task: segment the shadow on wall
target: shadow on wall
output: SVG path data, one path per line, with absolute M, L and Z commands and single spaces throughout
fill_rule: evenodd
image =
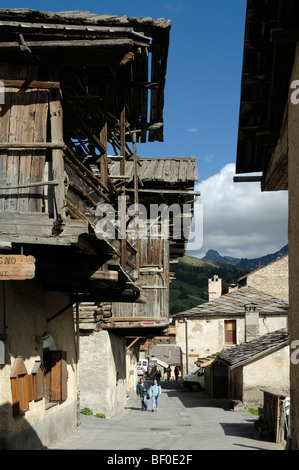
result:
M 9 420 L 12 413 L 12 407 L 11 403 L 6 403 L 0 407 L 0 450 L 45 450 L 48 448 L 43 445 L 38 436 L 35 430 L 33 429 L 22 415 L 17 417 L 18 418 L 13 418 L 15 421 L 19 430 L 18 432 L 8 437 L 8 432 L 6 428 L 6 424 Z

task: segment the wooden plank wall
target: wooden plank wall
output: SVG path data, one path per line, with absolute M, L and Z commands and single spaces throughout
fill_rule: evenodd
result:
M 33 183 L 46 182 L 50 179 L 48 165 L 46 161 L 46 148 L 39 147 L 35 148 L 30 147 L 29 143 L 46 143 L 48 134 L 48 118 L 49 106 L 56 98 L 50 98 L 51 90 L 46 88 L 29 87 L 22 85 L 22 80 L 27 79 L 29 72 L 26 67 L 21 67 L 15 71 L 6 64 L 0 64 L 0 79 L 4 81 L 8 78 L 10 86 L 5 86 L 4 97 L 5 104 L 0 105 L 0 187 L 12 186 L 12 189 L 0 189 L 0 211 L 35 212 L 48 211 L 48 186 L 25 187 Z M 19 146 L 24 142 L 24 148 Z M 62 115 L 61 117 L 61 130 L 62 128 Z
M 169 244 L 168 240 L 161 237 L 157 238 L 146 237 L 140 240 L 140 248 L 139 252 L 140 260 L 140 270 L 137 285 L 143 289 L 143 295 L 146 299 L 146 304 L 136 303 L 116 303 L 112 302 L 111 307 L 111 311 L 112 317 L 139 319 L 164 319 L 168 320 L 169 314 Z

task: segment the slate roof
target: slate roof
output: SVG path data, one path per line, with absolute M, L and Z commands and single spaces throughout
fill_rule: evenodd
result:
M 149 353 L 157 358 L 171 365 L 180 365 L 181 363 L 181 356 L 180 347 L 175 345 L 167 344 L 162 344 L 153 346 Z
M 130 17 L 125 16 L 119 17 L 115 15 L 103 14 L 98 14 L 87 11 L 78 10 L 57 12 L 34 10 L 26 8 L 15 8 L 9 9 L 1 8 L 0 11 L 1 15 L 1 19 L 7 19 L 11 21 L 34 21 L 54 23 L 75 24 L 79 23 L 87 26 L 98 25 L 110 27 L 140 27 L 144 29 L 147 27 L 155 28 L 158 30 L 170 30 L 172 21 L 163 19 L 164 18 L 153 19 L 149 17 L 144 18 Z
M 142 181 L 174 183 L 187 182 L 193 182 L 197 181 L 199 177 L 197 168 L 196 157 L 168 157 L 164 158 L 143 158 L 139 160 L 140 164 L 138 167 L 138 175 Z M 134 161 L 126 160 L 125 172 L 126 176 L 133 178 L 134 174 Z M 113 162 L 109 167 L 109 171 L 110 175 L 120 175 L 120 162 Z
M 260 314 L 273 315 L 288 315 L 289 307 L 288 303 L 274 297 L 252 287 L 245 286 L 225 295 L 206 303 L 205 303 L 186 311 L 178 313 L 173 317 L 178 318 L 184 316 L 191 317 L 220 316 L 222 317 L 227 315 L 232 316 L 241 316 L 245 315 L 245 304 L 256 304 Z
M 283 328 L 266 334 L 256 339 L 233 347 L 222 352 L 217 355 L 219 359 L 231 369 L 248 363 L 260 357 L 262 357 L 287 345 L 289 341 L 289 337 L 287 329 Z

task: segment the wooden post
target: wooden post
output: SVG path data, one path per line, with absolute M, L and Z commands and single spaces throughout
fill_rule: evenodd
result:
M 136 242 L 135 244 L 137 251 L 135 258 L 135 262 L 137 274 L 137 277 L 139 277 L 140 261 L 140 251 L 139 228 L 139 213 L 138 208 L 137 210 L 139 200 L 138 191 L 138 160 L 136 144 L 136 132 L 134 132 L 133 135 L 133 143 L 134 165 L 134 193 L 135 215 L 135 238 Z
M 100 164 L 101 180 L 104 185 L 107 186 L 108 182 L 108 176 L 107 155 L 107 123 L 106 121 L 100 133 L 100 140 L 102 145 L 105 150 L 103 154 L 101 155 L 100 160 Z
M 126 120 L 125 111 L 125 106 L 121 112 L 120 121 L 120 135 L 121 143 L 120 141 L 121 149 L 120 147 L 121 154 L 123 158 L 120 162 L 120 174 L 125 177 L 125 156 L 126 152 L 125 147 L 125 118 Z M 122 234 L 121 245 L 121 267 L 126 271 L 126 214 L 124 210 L 123 204 L 122 204 L 121 211 L 121 220 L 120 229 Z M 124 183 L 121 188 L 121 193 L 122 203 L 123 203 L 125 199 L 126 195 L 126 188 Z
M 66 212 L 65 190 L 64 179 L 64 166 L 63 153 L 62 149 L 52 149 L 52 165 L 53 179 L 60 183 L 55 188 L 55 196 L 56 214 L 57 218 L 65 218 Z M 49 105 L 50 109 L 51 136 L 52 142 L 64 144 L 63 137 L 63 114 L 60 96 L 60 90 L 53 89 L 50 97 L 50 101 Z

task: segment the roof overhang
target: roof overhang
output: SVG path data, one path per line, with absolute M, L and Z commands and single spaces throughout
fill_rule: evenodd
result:
M 254 177 L 256 181 L 261 181 L 261 190 L 287 190 L 287 170 L 286 151 L 283 145 L 281 130 L 284 122 L 285 110 L 288 97 L 290 76 L 294 58 L 295 48 L 299 35 L 298 23 L 299 11 L 298 2 L 281 0 L 275 1 L 260 0 L 259 2 L 248 0 L 246 17 L 240 106 L 238 139 L 236 165 L 236 175 L 244 175 L 235 179 L 235 181 L 252 181 L 252 173 L 260 173 Z M 283 147 L 279 149 L 279 155 L 272 155 L 278 143 Z
M 138 129 L 137 141 L 163 141 L 163 119 L 164 93 L 171 22 L 162 19 L 118 17 L 111 15 L 99 15 L 88 12 L 70 11 L 57 13 L 26 9 L 0 9 L 0 61 L 5 62 L 12 62 L 23 64 L 52 66 L 61 78 L 61 86 L 65 102 L 72 100 L 76 103 L 83 98 L 77 95 L 76 87 L 70 86 L 77 74 L 80 78 L 81 90 L 97 90 L 108 68 L 111 72 L 108 82 L 110 87 L 109 93 L 114 95 L 114 108 L 108 109 L 111 119 L 117 121 L 119 115 L 120 101 L 126 96 L 128 101 L 127 106 L 127 122 L 131 129 Z M 92 98 L 94 108 L 97 100 L 103 97 L 84 97 L 85 101 Z M 96 69 L 100 74 L 96 79 L 92 75 Z M 67 68 L 71 69 L 67 75 L 60 72 Z

